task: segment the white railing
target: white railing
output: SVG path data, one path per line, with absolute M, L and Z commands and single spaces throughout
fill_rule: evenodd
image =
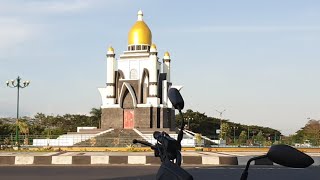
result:
M 60 136 L 56 139 L 33 139 L 33 146 L 73 146 L 73 145 L 78 143 L 95 137 L 100 135 L 111 131 L 115 129 L 109 129 L 107 130 L 106 130 L 96 134 L 65 134 Z
M 194 136 L 193 136 L 189 133 L 185 133 L 181 142 L 182 147 L 195 147 L 195 141 Z M 150 143 L 155 144 L 158 142 L 156 141 L 158 140 L 154 139 L 153 134 L 144 134 L 139 131 L 140 130 L 134 129 L 134 131 L 138 134 L 146 141 Z M 171 138 L 177 139 L 178 134 L 174 133 L 176 134 L 169 134 Z

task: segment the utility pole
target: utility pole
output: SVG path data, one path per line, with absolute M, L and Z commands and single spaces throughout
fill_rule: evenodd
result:
M 222 129 L 222 115 L 224 111 L 225 113 L 226 109 L 225 109 L 222 111 L 215 110 L 219 113 L 220 117 L 220 132 L 221 138 L 223 141 L 223 137 L 222 132 L 223 134 Z

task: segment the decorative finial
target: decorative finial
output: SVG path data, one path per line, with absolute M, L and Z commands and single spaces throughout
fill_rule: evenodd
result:
M 156 45 L 154 43 L 151 45 L 151 49 L 157 49 Z
M 163 59 L 165 60 L 169 60 L 170 63 L 170 56 L 169 52 L 165 52 L 164 55 Z
M 155 44 L 152 44 L 150 48 L 150 51 L 151 53 L 154 52 L 156 53 L 157 52 L 157 48 Z
M 114 52 L 114 48 L 111 46 L 110 45 L 107 51 L 107 55 L 114 55 L 115 53 Z
M 143 14 L 142 10 L 139 10 L 138 13 L 138 21 L 143 21 Z
M 109 46 L 108 51 L 113 51 L 114 53 L 114 48 L 111 46 Z

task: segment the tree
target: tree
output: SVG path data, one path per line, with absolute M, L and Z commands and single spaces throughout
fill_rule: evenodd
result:
M 196 133 L 194 137 L 195 137 L 196 145 L 197 146 L 201 146 L 202 144 L 202 139 L 201 134 L 197 133 Z
M 230 137 L 231 128 L 230 127 L 228 123 L 222 123 L 221 128 L 220 134 L 220 138 L 225 140 Z
M 95 127 L 101 128 L 101 121 L 102 109 L 100 108 L 92 108 L 90 112 L 91 117 L 89 118 L 91 118 L 92 126 L 97 126 Z
M 320 120 L 309 120 L 308 122 L 303 129 L 305 136 L 312 144 L 312 145 L 316 146 L 320 145 Z
M 229 127 L 225 132 L 224 134 L 223 129 L 222 130 L 223 135 L 219 135 L 215 130 L 220 129 L 220 119 L 212 117 L 208 117 L 205 113 L 195 112 L 190 109 L 187 110 L 187 111 L 183 113 L 183 115 L 185 119 L 185 123 L 187 124 L 189 118 L 190 124 L 189 130 L 190 130 L 196 133 L 199 133 L 212 139 L 219 139 L 219 137 L 227 138 L 225 139 L 227 140 L 234 135 L 233 134 L 230 127 L 234 127 L 234 126 L 239 128 L 235 131 L 235 136 L 239 136 L 242 131 L 248 132 L 248 128 L 250 133 L 254 132 L 258 132 L 260 130 L 265 134 L 274 134 L 281 135 L 281 133 L 277 130 L 267 127 L 242 125 L 238 123 L 234 123 L 224 119 L 222 120 L 222 124 L 226 123 Z M 181 117 L 180 115 L 176 115 L 176 124 L 178 128 L 181 124 Z
M 190 130 L 196 133 L 199 133 L 205 136 L 213 138 L 218 138 L 218 136 L 216 132 L 216 129 L 219 129 L 219 126 L 220 120 L 216 118 L 208 117 L 205 113 L 195 112 L 189 109 L 183 114 L 185 121 L 186 125 L 188 122 L 188 118 L 190 118 L 190 125 L 189 130 Z M 176 127 L 180 127 L 181 123 L 181 117 L 182 116 L 178 115 L 176 117 Z
M 23 135 L 28 135 L 29 133 L 29 129 L 28 124 L 24 121 L 19 120 L 18 119 L 17 124 L 19 128 L 20 133 L 25 134 Z
M 239 136 L 239 144 L 242 144 L 246 143 L 247 137 L 247 132 L 245 131 L 241 131 L 240 135 Z
M 257 143 L 262 144 L 264 143 L 265 139 L 263 135 L 262 131 L 258 131 L 260 132 L 256 135 L 255 139 Z
M 26 121 L 20 120 L 18 120 L 17 123 L 17 125 L 19 128 L 20 133 L 24 134 L 25 138 L 24 139 L 24 144 L 27 145 L 29 144 L 28 141 L 29 127 Z
M 299 130 L 295 133 L 297 134 L 292 135 L 292 143 L 303 143 L 305 139 L 304 131 L 303 128 Z
M 7 124 L 1 124 L 0 127 L 0 135 L 8 135 L 12 133 L 13 135 L 15 132 L 15 125 L 13 124 L 9 124 L 5 123 Z

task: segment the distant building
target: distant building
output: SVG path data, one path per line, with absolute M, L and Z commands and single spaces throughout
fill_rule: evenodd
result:
M 101 129 L 118 128 L 123 128 L 127 129 L 138 128 L 175 128 L 175 114 L 167 95 L 168 90 L 172 85 L 170 77 L 170 63 L 171 59 L 169 53 L 165 52 L 162 60 L 160 63 L 156 45 L 152 43 L 152 35 L 151 31 L 147 25 L 143 20 L 143 13 L 139 10 L 137 22 L 132 27 L 128 34 L 128 43 L 127 50 L 122 53 L 117 60 L 113 47 L 109 47 L 107 53 L 107 82 L 105 88 L 99 88 L 102 100 L 102 108 Z

